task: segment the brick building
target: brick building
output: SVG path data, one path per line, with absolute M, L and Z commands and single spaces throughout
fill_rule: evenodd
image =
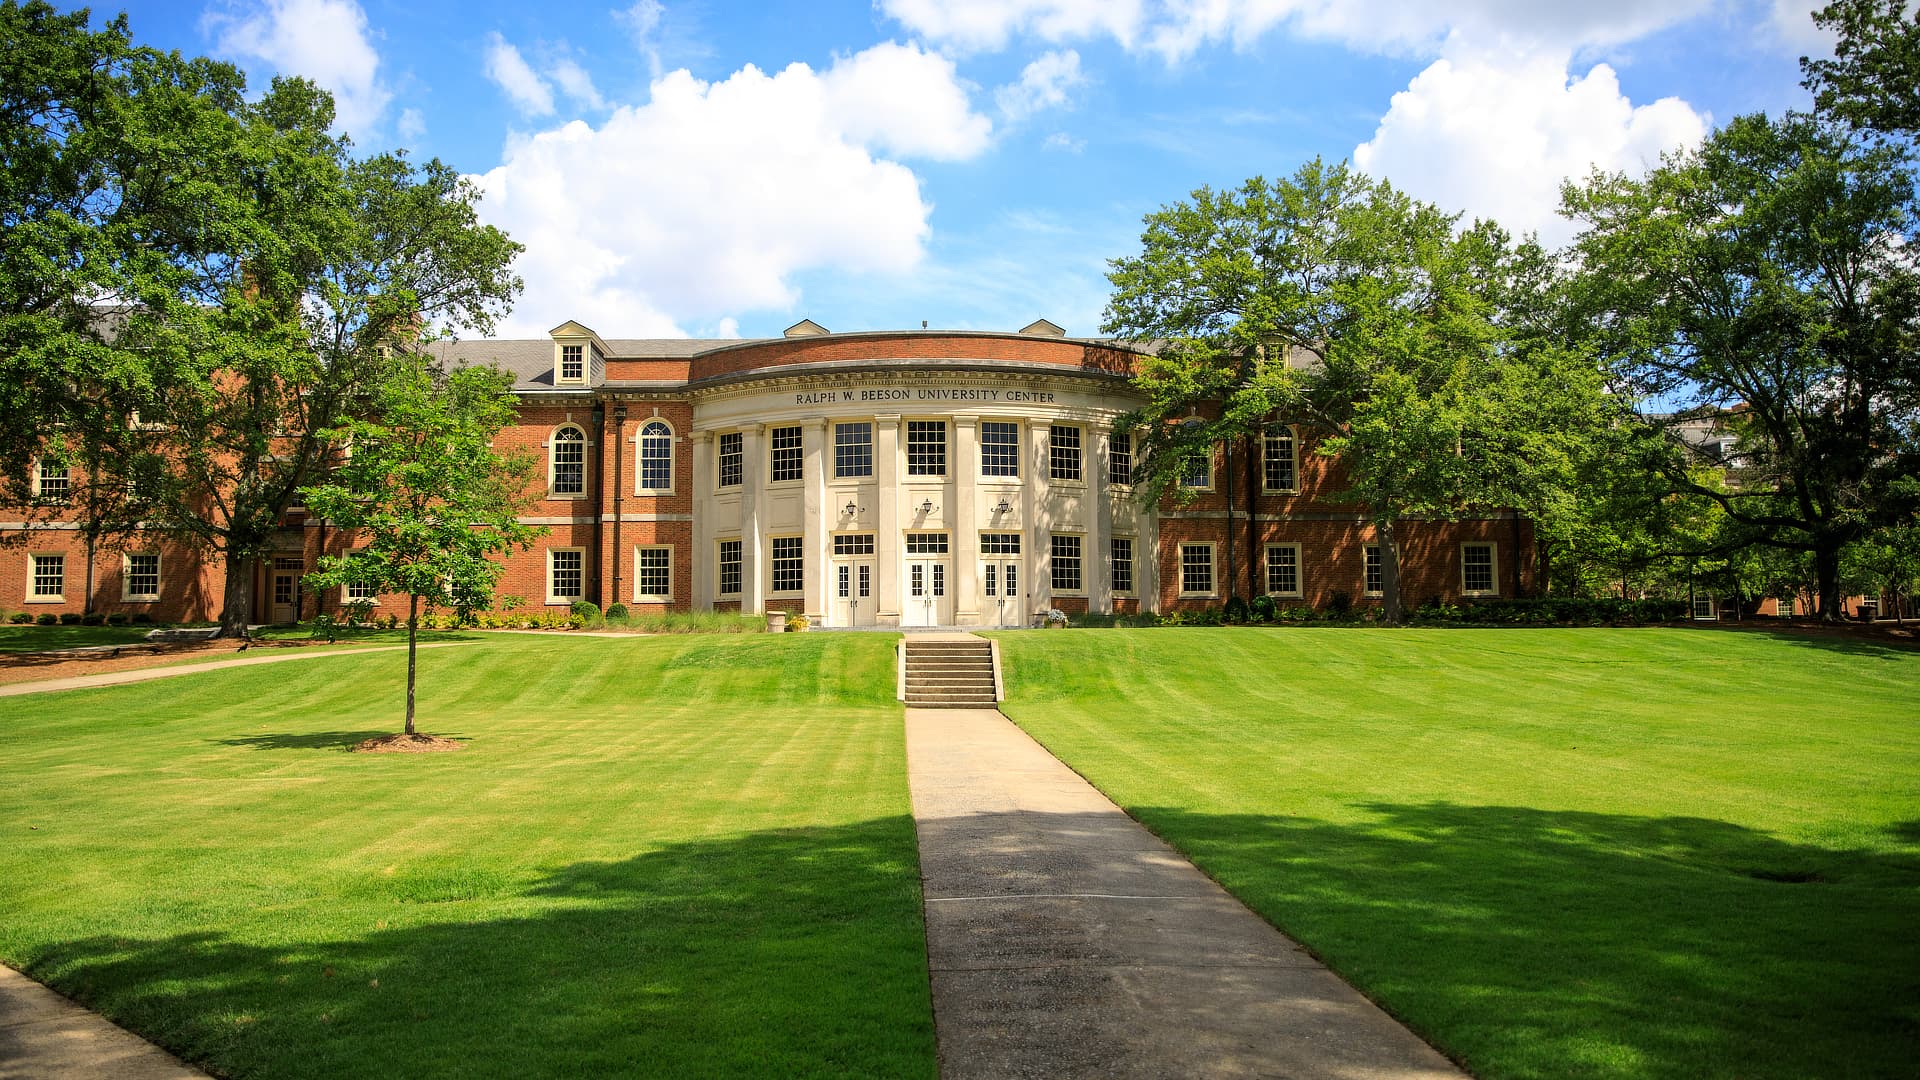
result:
M 562 608 L 579 598 L 646 611 L 802 611 L 824 626 L 1024 626 L 1040 609 L 1120 613 L 1216 606 L 1229 595 L 1273 594 L 1281 604 L 1324 606 L 1341 592 L 1363 605 L 1378 599 L 1378 552 L 1358 509 L 1331 501 L 1341 482 L 1301 430 L 1277 425 L 1248 448 L 1221 447 L 1185 483 L 1187 497 L 1145 507 L 1133 496 L 1131 439 L 1111 433 L 1115 419 L 1141 403 L 1128 381 L 1136 352 L 1107 340 L 1071 338 L 1044 319 L 1016 333 L 922 331 L 833 334 L 807 320 L 773 340 L 608 340 L 576 322 L 562 323 L 545 340 L 445 342 L 435 348 L 449 362 L 495 364 L 515 375 L 520 421 L 499 442 L 532 450 L 545 465 L 544 496 L 524 519 L 550 529 L 532 550 L 511 556 L 499 591 L 529 609 Z M 1454 522 L 1411 522 L 1403 529 L 1401 570 L 1406 600 L 1525 595 L 1535 574 L 1531 528 L 1512 514 Z M 222 574 L 184 550 L 135 542 L 102 558 L 94 584 L 94 611 L 146 611 L 158 620 L 216 617 Z M 0 604 L 33 612 L 82 610 L 76 532 L 56 522 L 37 526 L 0 558 Z M 347 550 L 351 539 L 295 510 L 254 580 L 258 616 L 280 622 L 355 598 L 303 595 L 301 577 L 323 553 Z

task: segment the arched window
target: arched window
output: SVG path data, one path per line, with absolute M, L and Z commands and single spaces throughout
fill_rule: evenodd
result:
M 652 420 L 642 426 L 638 438 L 638 464 L 636 472 L 637 489 L 644 491 L 670 491 L 673 485 L 673 431 L 664 421 Z
M 568 425 L 557 429 L 552 438 L 550 457 L 551 467 L 550 494 L 561 497 L 585 495 L 585 441 L 583 432 L 577 427 Z

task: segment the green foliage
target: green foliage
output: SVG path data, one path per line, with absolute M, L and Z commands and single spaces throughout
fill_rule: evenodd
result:
M 118 627 L 126 626 L 130 624 L 130 616 L 125 613 L 117 612 L 108 615 L 105 620 L 106 625 Z
M 1223 605 L 1221 609 L 1221 618 L 1224 623 L 1231 624 L 1243 624 L 1250 620 L 1250 609 L 1247 601 L 1243 598 L 1236 595 L 1229 598 Z
M 583 600 L 574 600 L 570 606 L 570 613 L 577 621 L 577 625 L 583 628 L 604 625 L 604 620 L 600 608 L 591 601 Z
M 1420 624 L 1555 626 L 1643 625 L 1679 621 L 1689 617 L 1686 600 L 1661 598 L 1628 600 L 1612 597 L 1591 598 L 1516 598 L 1472 601 L 1461 606 L 1430 601 L 1413 612 L 1413 621 Z
M 80 625 L 82 620 L 82 614 L 69 612 L 67 613 L 62 613 L 58 616 L 58 620 L 59 625 L 68 626 Z
M 1262 623 L 1271 623 L 1277 618 L 1278 606 L 1274 597 L 1264 593 L 1254 597 L 1249 605 L 1249 614 L 1252 620 Z
M 34 616 L 30 613 L 22 611 L 13 613 L 9 616 L 8 622 L 15 624 L 27 624 L 33 622 Z
M 1174 490 L 1190 462 L 1221 442 L 1254 441 L 1272 423 L 1302 424 L 1317 452 L 1340 459 L 1349 487 L 1334 498 L 1360 503 L 1380 536 L 1389 617 L 1399 614 L 1397 522 L 1414 515 L 1448 517 L 1506 505 L 1541 514 L 1565 503 L 1592 434 L 1610 420 L 1599 372 L 1582 352 L 1568 348 L 1555 265 L 1533 242 L 1516 243 L 1490 223 L 1459 231 L 1457 218 L 1346 167 L 1315 160 L 1279 183 L 1257 177 L 1230 191 L 1197 190 L 1190 200 L 1148 215 L 1140 255 L 1114 260 L 1104 330 L 1128 339 L 1161 341 L 1163 347 L 1139 361 L 1136 383 L 1151 399 L 1118 426 L 1137 431 L 1138 497 L 1148 501 Z
M 347 451 L 328 482 L 304 490 L 305 505 L 352 534 L 356 548 L 345 556 L 326 556 L 306 581 L 315 589 L 357 584 L 379 593 L 408 595 L 411 627 L 422 603 L 466 613 L 489 608 L 504 565 L 494 556 L 525 548 L 545 530 L 522 524 L 517 515 L 531 501 L 532 457 L 494 449 L 494 436 L 514 418 L 509 376 L 491 368 L 441 369 L 419 354 L 398 351 L 385 364 L 367 413 L 327 432 L 327 438 Z M 407 732 L 412 732 L 414 686 L 409 666 Z
M 608 607 L 605 612 L 605 618 L 609 621 L 627 619 L 629 612 L 624 604 L 616 602 Z
M 79 621 L 81 625 L 90 626 L 95 626 L 104 625 L 105 621 L 105 614 L 94 612 L 82 614 Z
M 154 620 L 151 614 L 143 611 L 132 614 L 132 623 L 138 625 L 143 625 L 152 624 Z
M 1910 140 L 1920 133 L 1920 10 L 1911 10 L 1906 0 L 1836 0 L 1812 15 L 1817 26 L 1836 35 L 1832 59 L 1800 58 L 1805 87 L 1813 93 L 1820 111 L 1867 130 Z
M 1920 312 L 1920 268 L 1913 263 L 1915 177 L 1901 151 L 1865 143 L 1829 121 L 1792 113 L 1781 120 L 1743 116 L 1641 179 L 1600 175 L 1564 189 L 1566 211 L 1585 226 L 1576 246 L 1584 267 L 1577 291 L 1618 381 L 1634 393 L 1681 405 L 1676 415 L 1646 418 L 1663 435 L 1693 421 L 1707 421 L 1734 442 L 1730 455 L 1686 453 L 1671 438 L 1658 474 L 1668 490 L 1713 506 L 1702 518 L 1713 538 L 1674 546 L 1686 555 L 1717 556 L 1758 544 L 1811 555 L 1824 610 L 1838 610 L 1840 553 L 1876 529 L 1911 522 L 1920 506 L 1920 429 L 1912 411 L 1920 396 L 1920 369 L 1912 361 Z

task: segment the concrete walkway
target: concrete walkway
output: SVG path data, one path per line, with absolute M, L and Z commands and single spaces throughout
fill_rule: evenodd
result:
M 164 1051 L 8 967 L 0 966 L 0 1080 L 171 1080 L 206 1077 Z
M 936 1028 L 942 1080 L 1015 1077 L 1196 1077 L 1459 1078 L 1463 1073 L 1205 876 L 994 710 L 906 710 L 910 788 L 919 837 Z
M 84 676 L 0 685 L 0 697 L 117 685 L 243 666 L 314 659 L 322 657 L 405 651 L 406 645 L 274 653 L 199 663 L 182 663 L 174 666 L 137 669 Z M 474 645 L 478 642 L 444 642 L 418 645 L 421 650 Z

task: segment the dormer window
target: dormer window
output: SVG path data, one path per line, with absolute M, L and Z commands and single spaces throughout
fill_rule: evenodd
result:
M 579 344 L 561 345 L 560 369 L 558 379 L 562 382 L 582 382 L 585 377 L 585 369 L 584 346 Z

